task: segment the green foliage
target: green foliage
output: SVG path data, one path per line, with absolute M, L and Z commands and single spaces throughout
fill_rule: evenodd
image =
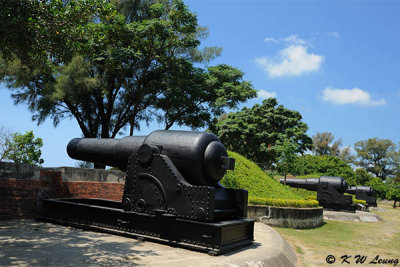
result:
M 367 171 L 384 180 L 393 173 L 393 157 L 396 157 L 400 152 L 396 152 L 396 146 L 391 140 L 387 139 L 369 138 L 371 139 L 360 141 L 355 143 L 354 147 L 357 152 L 357 157 L 358 161 L 355 163 L 359 166 L 363 168 Z
M 41 147 L 43 146 L 43 142 L 41 138 L 35 138 L 33 131 L 28 131 L 24 134 L 16 133 L 12 134 L 11 138 L 6 140 L 6 145 L 8 148 L 6 154 L 4 158 L 10 160 L 14 161 L 16 163 L 23 163 L 39 165 L 45 162 L 41 158 Z
M 296 195 L 288 186 L 284 186 L 261 170 L 256 164 L 234 152 L 228 152 L 229 156 L 235 158 L 235 170 L 232 171 L 228 170 L 226 176 L 221 180 L 221 184 L 230 188 L 240 188 L 248 190 L 249 196 L 273 199 L 294 199 L 301 200 L 301 196 Z
M 365 200 L 356 199 L 354 195 L 353 199 L 352 199 L 354 204 L 361 204 L 365 206 L 367 204 Z
M 12 133 L 10 130 L 3 126 L 0 126 L 0 161 L 4 160 L 7 155 L 9 148 L 8 144 L 8 140 L 12 137 Z
M 343 177 L 347 180 L 353 178 L 354 174 L 352 169 L 349 164 L 338 158 L 334 156 L 326 156 L 328 155 L 320 156 L 304 155 L 295 159 L 294 168 L 294 175 L 303 175 L 316 174 L 318 175 L 313 177 L 326 176 L 339 176 Z
M 316 200 L 317 198 L 317 193 L 316 191 L 312 191 L 300 188 L 294 188 L 290 187 L 292 192 L 293 192 L 297 195 L 301 196 L 303 199 L 308 200 Z M 312 176 L 315 177 L 317 176 Z M 298 178 L 297 176 L 296 178 Z M 312 178 L 311 176 L 310 178 Z
M 347 180 L 350 186 L 361 185 L 366 185 L 372 178 L 373 180 L 373 176 L 366 171 L 365 169 L 359 168 L 354 171 L 354 177 L 350 179 Z
M 284 140 L 291 139 L 298 145 L 298 152 L 302 153 L 307 149 L 311 147 L 311 138 L 306 135 L 308 127 L 302 120 L 302 116 L 299 112 L 287 109 L 282 105 L 278 105 L 276 98 L 270 98 L 263 101 L 262 105 L 257 104 L 250 108 L 245 107 L 240 111 L 223 116 L 212 124 L 209 130 L 217 135 L 227 148 L 238 153 L 255 162 L 264 169 L 272 168 L 279 156 L 279 148 L 284 142 Z
M 359 204 L 366 205 L 366 201 L 364 200 L 356 199 L 355 195 L 350 194 L 346 193 L 344 193 L 344 195 L 348 195 L 352 196 L 352 202 L 355 204 Z
M 278 171 L 286 177 L 287 174 L 293 172 L 295 159 L 297 158 L 296 152 L 298 151 L 298 144 L 296 143 L 291 139 L 285 139 L 282 145 L 278 146 L 277 151 L 279 155 L 278 159 L 277 166 Z
M 333 134 L 329 132 L 325 132 L 321 133 L 316 133 L 316 135 L 312 137 L 313 142 L 313 146 L 312 150 L 315 155 L 327 155 L 334 156 L 338 157 L 346 162 L 351 162 L 355 159 L 354 158 L 351 154 L 350 149 L 350 147 L 348 147 L 341 149 L 342 144 L 342 140 L 340 139 L 334 141 L 335 138 Z
M 227 107 L 232 109 L 236 108 L 239 103 L 256 96 L 257 92 L 249 82 L 243 81 L 243 77 L 244 73 L 230 66 L 223 64 L 211 67 L 207 67 L 207 70 L 196 68 L 182 62 L 182 64 L 176 67 L 174 75 L 166 77 L 164 84 L 166 88 L 161 96 L 157 98 L 154 107 L 159 110 L 158 117 L 158 121 L 164 123 L 165 129 L 169 129 L 173 124 L 190 126 L 192 128 L 198 128 L 208 126 L 216 117 L 221 115 Z M 173 70 L 171 67 L 169 71 Z
M 379 178 L 377 177 L 375 177 L 368 181 L 366 185 L 372 187 L 376 192 L 376 194 L 377 198 L 381 199 L 385 199 L 386 197 L 387 187 L 383 181 Z
M 257 197 L 249 197 L 248 202 L 249 200 L 249 204 L 256 205 L 274 206 L 281 207 L 292 207 L 303 208 L 318 207 L 319 205 L 318 201 L 316 200 L 307 200 L 287 199 L 276 199 Z
M 337 140 L 338 141 L 333 142 L 334 138 L 333 134 L 329 132 L 325 132 L 321 133 L 317 132 L 315 136 L 312 137 L 313 141 L 313 152 L 317 155 L 331 155 L 336 156 L 339 152 L 339 148 L 342 142 L 341 139 Z
M 388 183 L 386 197 L 388 200 L 399 201 L 400 201 L 400 178 L 397 177 L 395 178 L 388 179 L 387 185 Z
M 24 1 L 5 0 L 0 3 L 0 82 L 4 82 L 13 92 L 12 96 L 16 103 L 26 103 L 33 114 L 32 118 L 40 124 L 47 118 L 51 118 L 56 126 L 63 118 L 72 118 L 76 119 L 84 137 L 114 137 L 129 126 L 131 135 L 134 128 L 139 128 L 141 122 L 148 122 L 157 114 L 166 121 L 166 129 L 175 123 L 192 127 L 201 127 L 223 112 L 224 108 L 232 108 L 256 94 L 250 83 L 243 80 L 243 73 L 233 67 L 221 65 L 204 69 L 194 66 L 202 66 L 211 59 L 219 54 L 221 49 L 213 47 L 199 48 L 201 39 L 207 37 L 207 29 L 198 25 L 196 15 L 191 12 L 181 0 L 154 0 L 146 1 L 118 0 L 44 1 L 38 0 Z

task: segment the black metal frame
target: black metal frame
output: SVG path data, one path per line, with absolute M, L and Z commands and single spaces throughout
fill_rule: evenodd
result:
M 339 211 L 343 210 L 353 212 L 355 212 L 355 206 L 352 202 L 352 196 L 339 193 L 333 186 L 326 182 L 320 182 L 318 186 L 317 200 L 321 206 L 327 209 L 335 210 Z
M 368 206 L 378 207 L 377 206 L 377 201 L 376 197 L 370 196 L 366 193 L 364 191 L 358 190 L 357 189 L 355 196 L 355 198 L 361 200 L 365 200 Z
M 48 199 L 43 201 L 43 209 L 39 220 L 91 230 L 137 238 L 163 243 L 209 253 L 211 255 L 218 255 L 237 248 L 251 244 L 254 238 L 253 234 L 254 224 L 254 220 L 248 219 L 240 219 L 227 221 L 213 222 L 200 222 L 180 219 L 170 214 L 163 214 L 161 213 L 152 215 L 134 212 L 127 212 L 122 209 L 120 202 L 100 199 Z
M 126 171 L 126 178 L 122 202 L 98 199 L 48 199 L 43 201 L 43 208 L 39 219 L 51 222 L 87 229 L 142 238 L 158 242 L 166 243 L 206 252 L 213 255 L 217 255 L 253 243 L 254 219 L 244 219 L 247 215 L 247 200 L 248 194 L 246 190 L 225 188 L 218 184 L 213 186 L 195 185 L 188 183 L 175 166 L 169 157 L 161 154 L 156 146 L 142 145 L 138 152 L 131 155 L 128 161 Z

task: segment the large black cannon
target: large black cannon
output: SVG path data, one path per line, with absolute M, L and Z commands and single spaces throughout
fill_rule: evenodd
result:
M 126 178 L 122 202 L 98 199 L 50 199 L 43 202 L 42 218 L 53 222 L 139 237 L 209 252 L 211 254 L 219 254 L 238 247 L 251 244 L 253 240 L 254 220 L 247 219 L 247 190 L 225 188 L 219 183 L 228 169 L 234 169 L 234 159 L 228 156 L 225 148 L 214 134 L 202 132 L 168 131 L 154 131 L 147 136 L 127 137 L 120 139 L 77 138 L 70 141 L 67 147 L 67 152 L 71 158 L 114 166 L 126 172 Z
M 355 206 L 352 202 L 352 197 L 348 195 L 344 195 L 348 188 L 348 184 L 343 177 L 322 176 L 319 178 L 295 179 L 290 178 L 286 180 L 286 185 L 296 188 L 301 188 L 306 189 L 312 191 L 317 191 L 317 199 L 320 205 L 326 209 L 341 210 L 350 211 L 355 212 Z M 281 178 L 280 182 L 285 185 L 285 180 Z
M 378 207 L 377 206 L 377 201 L 376 196 L 375 198 L 376 193 L 374 189 L 368 186 L 353 186 L 347 189 L 347 193 L 355 195 L 355 198 L 361 200 L 365 200 L 368 206 Z

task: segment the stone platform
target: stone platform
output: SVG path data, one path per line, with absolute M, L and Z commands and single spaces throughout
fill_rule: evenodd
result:
M 375 222 L 382 221 L 382 219 L 376 214 L 371 212 L 359 211 L 354 212 L 356 213 L 348 212 L 336 211 L 324 210 L 323 212 L 323 216 L 325 220 L 345 221 L 364 222 Z
M 324 224 L 323 217 L 323 207 L 313 208 L 301 208 L 279 207 L 264 206 L 252 205 L 248 205 L 247 215 L 248 217 L 254 219 L 258 222 L 261 222 L 268 225 L 273 226 L 288 228 L 302 229 L 306 229 L 315 228 L 320 226 Z
M 255 242 L 250 246 L 219 256 L 211 256 L 207 254 L 150 242 L 142 241 L 118 236 L 86 231 L 78 229 L 30 220 L 14 221 L 0 221 L 0 266 L 166 266 L 170 267 L 181 266 L 295 266 L 297 261 L 296 254 L 290 246 L 278 233 L 268 226 L 260 223 L 255 223 Z

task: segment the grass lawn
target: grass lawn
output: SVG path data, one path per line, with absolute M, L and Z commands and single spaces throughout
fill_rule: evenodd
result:
M 375 212 L 384 220 L 380 222 L 344 222 L 325 220 L 326 224 L 321 227 L 314 229 L 301 230 L 282 228 L 273 228 L 277 231 L 290 243 L 295 250 L 298 257 L 299 266 L 326 266 L 326 256 L 331 255 L 336 256 L 336 263 L 328 266 L 351 266 L 366 265 L 378 255 L 380 259 L 398 259 L 399 263 L 396 265 L 400 267 L 400 208 L 393 209 L 390 203 L 377 203 L 385 211 Z M 368 256 L 364 264 L 356 264 L 354 255 Z M 343 255 L 353 256 L 347 260 L 352 264 L 341 264 Z M 376 266 L 382 266 L 382 264 L 373 264 Z M 393 266 L 393 264 L 384 266 Z

